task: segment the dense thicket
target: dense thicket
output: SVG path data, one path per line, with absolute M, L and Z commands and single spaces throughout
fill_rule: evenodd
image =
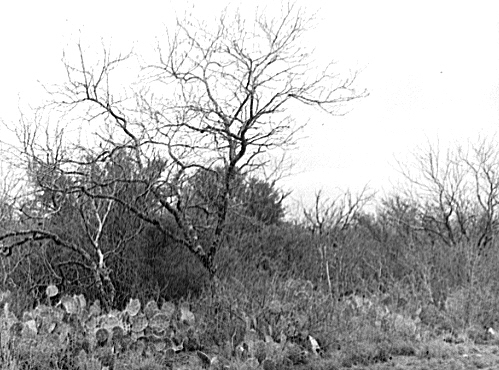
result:
M 314 289 L 335 300 L 353 292 L 369 294 L 401 292 L 404 297 L 442 308 L 454 293 L 464 294 L 470 305 L 466 320 L 482 319 L 482 313 L 472 309 L 476 300 L 498 294 L 498 256 L 499 155 L 493 139 L 453 148 L 443 155 L 437 146 L 416 152 L 413 163 L 400 164 L 407 181 L 383 199 L 365 191 L 327 200 L 319 193 L 313 206 L 306 206 L 301 215 L 286 213 L 284 203 L 289 193 L 278 187 L 277 178 L 263 177 L 273 155 L 290 147 L 300 126 L 288 109 L 297 104 L 314 107 L 334 115 L 348 102 L 366 95 L 353 89 L 355 75 L 340 79 L 333 62 L 312 73 L 313 53 L 301 42 L 308 21 L 298 9 L 288 6 L 277 20 L 260 13 L 249 30 L 244 17 L 222 15 L 213 29 L 192 20 L 180 21 L 156 51 L 158 57 L 145 66 L 137 84 L 126 88 L 116 83 L 115 71 L 128 68 L 132 55 L 113 55 L 105 49 L 96 62 L 78 43 L 73 59 L 68 51 L 64 64 L 68 79 L 50 94 L 51 101 L 32 118 L 25 116 L 12 128 L 20 140 L 2 158 L 20 172 L 14 192 L 4 188 L 0 205 L 0 239 L 3 251 L 0 288 L 14 290 L 26 298 L 26 305 L 42 300 L 45 286 L 55 283 L 63 293 L 85 292 L 89 299 L 100 298 L 106 308 L 123 306 L 132 296 L 144 299 L 175 299 L 188 296 L 199 296 L 220 282 L 239 287 L 242 296 L 265 300 L 276 286 L 286 286 L 288 279 L 308 280 Z

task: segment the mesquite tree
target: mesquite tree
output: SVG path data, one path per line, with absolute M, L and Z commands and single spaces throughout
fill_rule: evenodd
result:
M 466 288 L 471 295 L 476 293 L 477 289 L 494 285 L 497 280 L 497 238 L 499 234 L 499 154 L 494 138 L 485 138 L 463 145 L 456 145 L 446 150 L 436 145 L 429 144 L 426 148 L 421 148 L 414 153 L 412 162 L 401 163 L 401 171 L 407 180 L 399 190 L 401 195 L 384 202 L 383 209 L 392 233 L 398 235 L 398 244 L 404 247 L 404 253 L 431 295 L 435 303 L 445 302 L 448 292 L 460 287 Z
M 436 145 L 431 145 L 414 153 L 413 162 L 401 164 L 401 171 L 408 181 L 408 185 L 402 191 L 408 199 L 418 200 L 415 205 L 412 220 L 404 220 L 397 215 L 393 217 L 415 230 L 426 233 L 428 238 L 442 242 L 451 247 L 464 243 L 479 254 L 484 253 L 493 246 L 498 232 L 499 178 L 499 153 L 493 140 L 483 139 L 467 145 L 459 145 L 444 152 Z
M 63 85 L 50 90 L 52 103 L 44 107 L 48 124 L 41 120 L 18 126 L 17 132 L 22 145 L 16 159 L 23 159 L 26 170 L 42 165 L 52 175 L 39 178 L 36 187 L 48 191 L 58 200 L 72 195 L 88 206 L 80 207 L 80 218 L 86 227 L 91 249 L 88 258 L 94 261 L 100 276 L 105 277 L 106 258 L 99 251 L 99 233 L 111 208 L 118 205 L 134 215 L 141 222 L 153 225 L 172 240 L 188 248 L 212 275 L 216 274 L 215 254 L 223 241 L 231 200 L 236 190 L 237 176 L 255 173 L 266 165 L 275 148 L 283 149 L 294 141 L 296 132 L 300 125 L 289 113 L 292 105 L 300 104 L 319 108 L 334 115 L 344 103 L 366 95 L 353 89 L 354 75 L 341 79 L 331 62 L 319 69 L 313 69 L 314 61 L 312 51 L 304 46 L 303 39 L 311 20 L 303 16 L 303 11 L 289 5 L 276 19 L 260 13 L 250 21 L 244 19 L 241 14 L 223 14 L 211 25 L 197 23 L 191 19 L 179 20 L 156 47 L 157 58 L 142 65 L 138 82 L 126 88 L 120 85 L 120 73 L 138 61 L 133 54 L 115 56 L 106 48 L 97 62 L 91 62 L 91 55 L 78 43 L 74 60 L 67 54 L 63 62 L 68 76 Z M 0 236 L 6 252 L 28 238 L 48 238 L 61 245 L 60 237 L 39 227 L 12 229 Z M 190 196 L 201 171 L 217 177 L 214 207 L 203 207 L 201 196 Z M 119 167 L 122 156 L 128 158 L 130 168 L 126 171 L 103 171 L 111 163 Z M 132 183 L 135 194 L 124 197 L 119 188 Z M 200 211 L 210 213 L 201 222 L 195 217 Z M 163 221 L 168 218 L 176 224 L 174 231 Z M 82 246 L 67 244 L 78 254 Z M 40 142 L 40 132 L 51 138 Z M 45 212 L 59 212 L 57 206 Z M 69 181 L 56 182 L 60 176 Z
M 354 274 L 357 266 L 365 263 L 366 257 L 363 251 L 345 245 L 345 241 L 350 237 L 347 232 L 356 226 L 366 207 L 374 198 L 375 194 L 366 186 L 357 195 L 349 191 L 332 199 L 324 198 L 322 192 L 318 191 L 315 196 L 314 206 L 303 210 L 304 216 L 303 224 L 308 228 L 315 237 L 316 248 L 319 254 L 321 263 L 321 279 L 327 283 L 329 293 L 338 298 L 341 294 L 348 276 Z

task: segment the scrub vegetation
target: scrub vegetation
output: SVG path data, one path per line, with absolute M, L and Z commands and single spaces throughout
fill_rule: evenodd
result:
M 335 115 L 344 114 L 349 102 L 368 94 L 355 88 L 355 74 L 344 75 L 336 70 L 334 63 L 318 67 L 302 39 L 313 19 L 290 4 L 275 18 L 226 12 L 213 23 L 202 23 L 191 17 L 183 18 L 158 41 L 154 60 L 145 61 L 133 53 L 117 54 L 103 47 L 97 55 L 79 43 L 66 51 L 63 64 L 68 79 L 60 85 L 47 87 L 47 105 L 23 114 L 19 122 L 3 125 L 19 140 L 3 144 L 2 160 L 4 172 L 0 202 L 0 308 L 0 360 L 4 369 L 204 369 L 479 368 L 497 367 L 499 269 L 498 227 L 499 187 L 499 152 L 493 138 L 442 151 L 433 144 L 414 153 L 413 162 L 399 163 L 406 181 L 381 198 L 369 189 L 332 198 L 318 192 L 314 204 L 293 215 L 284 206 L 290 192 L 279 187 L 285 161 L 274 161 L 295 142 L 302 123 L 293 118 L 293 107 L 310 107 Z M 120 77 L 139 66 L 136 81 L 124 87 Z

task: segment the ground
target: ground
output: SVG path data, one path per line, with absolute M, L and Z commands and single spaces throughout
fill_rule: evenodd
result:
M 424 349 L 418 356 L 399 356 L 392 358 L 387 362 L 368 365 L 353 365 L 350 369 L 362 369 L 383 370 L 387 369 L 410 370 L 444 370 L 477 369 L 499 369 L 499 345 L 494 345 L 459 344 L 454 346 L 454 350 L 449 353 L 436 357 L 424 356 Z M 436 349 L 428 345 L 428 352 Z

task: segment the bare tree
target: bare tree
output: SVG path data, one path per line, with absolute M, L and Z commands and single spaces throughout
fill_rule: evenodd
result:
M 492 140 L 479 140 L 475 143 L 470 143 L 466 146 L 458 146 L 449 150 L 443 155 L 437 145 L 429 145 L 428 150 L 422 150 L 414 154 L 415 163 L 409 165 L 405 164 L 401 166 L 402 172 L 409 181 L 410 186 L 404 190 L 407 198 L 417 200 L 417 215 L 411 220 L 413 229 L 423 231 L 450 246 L 454 246 L 461 242 L 471 245 L 477 252 L 486 249 L 490 244 L 497 231 L 497 210 L 499 198 L 499 155 Z
M 365 186 L 359 193 L 355 194 L 348 190 L 344 194 L 332 199 L 324 199 L 322 191 L 318 191 L 315 196 L 315 200 L 313 208 L 303 210 L 305 221 L 312 233 L 322 235 L 328 234 L 331 235 L 346 230 L 354 225 L 358 217 L 364 209 L 373 199 L 375 194 Z
M 45 280 L 55 281 L 62 285 L 72 285 L 64 270 L 77 266 L 85 272 L 76 274 L 76 279 L 73 283 L 88 291 L 88 286 L 95 286 L 105 307 L 109 308 L 115 297 L 115 287 L 111 277 L 111 267 L 107 264 L 108 259 L 122 251 L 127 243 L 136 237 L 142 230 L 142 223 L 136 223 L 126 230 L 118 230 L 110 224 L 110 219 L 126 218 L 122 207 L 113 198 L 127 199 L 129 183 L 114 181 L 125 171 L 128 178 L 133 172 L 120 157 L 116 156 L 111 160 L 104 163 L 86 162 L 69 170 L 65 170 L 64 166 L 75 162 L 64 160 L 64 149 L 59 139 L 54 142 L 44 141 L 50 150 L 45 151 L 46 156 L 28 156 L 26 162 L 29 179 L 26 184 L 27 189 L 21 201 L 16 203 L 19 208 L 15 211 L 16 223 L 4 229 L 0 237 L 0 242 L 3 242 L 3 255 L 9 256 L 19 247 L 26 245 L 31 246 L 31 254 L 36 253 L 38 262 L 44 266 L 49 276 L 41 276 L 26 289 L 31 290 Z M 37 138 L 28 126 L 21 128 L 24 135 L 25 153 L 35 153 L 41 149 L 35 142 L 26 138 Z M 63 134 L 54 132 L 56 137 L 61 138 Z M 90 283 L 83 282 L 90 274 Z M 57 253 L 53 252 L 54 247 L 58 249 Z M 87 196 L 90 191 L 93 196 Z
M 368 190 L 366 185 L 358 194 L 354 194 L 350 191 L 345 192 L 344 194 L 333 199 L 324 199 L 321 191 L 316 193 L 314 207 L 304 210 L 305 224 L 317 238 L 318 242 L 317 249 L 319 253 L 322 266 L 322 272 L 323 279 L 327 282 L 330 295 L 340 296 L 340 276 L 352 267 L 351 261 L 348 261 L 345 255 L 338 250 L 343 250 L 343 241 L 347 230 L 355 226 L 366 205 L 370 203 L 374 197 L 374 193 Z M 330 261 L 334 262 L 334 278 L 331 277 L 330 269 Z M 354 258 L 358 260 L 358 254 Z M 334 280 L 335 286 L 331 286 Z
M 98 63 L 88 62 L 89 57 L 79 43 L 76 61 L 64 58 L 67 75 L 66 83 L 51 91 L 53 104 L 47 106 L 62 124 L 55 134 L 40 121 L 24 125 L 17 131 L 22 145 L 18 159 L 22 158 L 28 170 L 35 164 L 45 166 L 51 174 L 35 185 L 57 197 L 76 196 L 91 207 L 81 210 L 81 219 L 86 220 L 87 234 L 98 266 L 105 266 L 105 259 L 99 251 L 99 236 L 109 208 L 120 204 L 143 222 L 153 225 L 170 238 L 188 248 L 212 275 L 216 274 L 215 255 L 222 243 L 236 175 L 256 171 L 266 165 L 275 148 L 284 149 L 295 140 L 295 134 L 300 126 L 288 112 L 294 104 L 302 104 L 320 109 L 332 114 L 341 114 L 342 104 L 367 94 L 353 90 L 355 74 L 345 79 L 336 74 L 333 62 L 318 71 L 311 70 L 314 55 L 301 42 L 311 20 L 303 16 L 302 10 L 289 5 L 278 18 L 271 18 L 259 13 L 250 24 L 239 14 L 222 13 L 215 25 L 200 24 L 192 20 L 179 20 L 175 27 L 157 47 L 157 60 L 146 64 L 132 94 L 125 94 L 117 85 L 115 73 L 134 59 L 132 55 L 114 55 L 106 49 Z M 215 209 L 206 209 L 199 201 L 200 197 L 190 197 L 193 177 L 201 171 L 220 177 Z M 49 237 L 55 243 L 61 243 L 59 237 L 39 228 L 8 231 L 1 236 L 7 251 L 30 238 Z M 128 171 L 112 172 L 100 177 L 93 176 L 93 170 L 118 161 L 119 156 L 127 158 L 132 168 Z M 91 140 L 85 142 L 67 134 L 67 126 L 82 123 L 78 131 Z M 136 192 L 133 197 L 124 197 L 113 188 L 133 184 Z M 211 212 L 210 223 L 200 222 L 193 216 L 200 211 Z M 44 145 L 40 145 L 39 133 L 50 133 Z M 62 185 L 56 181 L 60 176 L 72 180 Z M 172 230 L 165 218 L 173 219 L 177 229 Z M 83 253 L 78 246 L 68 244 L 78 253 Z M 38 127 L 35 133 L 28 127 Z
M 499 203 L 499 153 L 492 137 L 463 145 L 456 145 L 443 153 L 437 145 L 431 145 L 414 153 L 414 162 L 401 165 L 403 173 L 408 181 L 403 189 L 404 197 L 410 205 L 406 212 L 394 203 L 385 203 L 393 225 L 399 231 L 403 229 L 408 241 L 408 245 L 418 257 L 418 262 L 425 280 L 433 281 L 434 288 L 427 284 L 436 302 L 445 300 L 448 289 L 454 289 L 458 286 L 468 289 L 468 294 L 474 294 L 477 287 L 484 286 L 495 279 L 495 263 L 497 256 L 497 240 L 499 221 L 497 215 Z M 468 307 L 471 316 L 472 305 Z

